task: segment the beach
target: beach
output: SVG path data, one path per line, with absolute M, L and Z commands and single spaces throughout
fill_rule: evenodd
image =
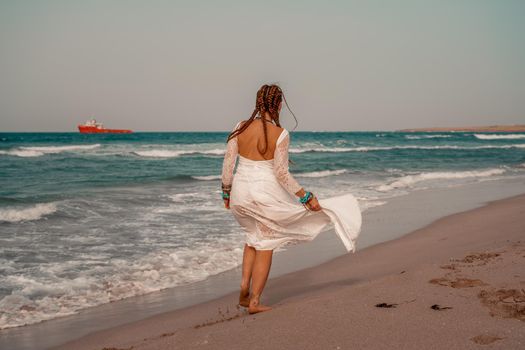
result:
M 371 246 L 356 253 L 341 256 L 321 265 L 274 278 L 269 281 L 264 298 L 275 309 L 266 313 L 250 315 L 235 306 L 237 294 L 233 293 L 212 301 L 94 333 L 53 349 L 188 349 L 199 348 L 222 349 L 343 349 L 355 348 L 384 349 L 398 348 L 411 349 L 476 349 L 489 344 L 490 348 L 519 349 L 525 345 L 525 218 L 525 193 L 509 198 L 491 202 L 482 207 L 447 216 L 398 239 Z
M 234 302 L 239 283 L 244 235 L 220 199 L 218 178 L 223 154 L 224 133 L 138 133 L 125 136 L 108 135 L 89 137 L 70 133 L 58 134 L 35 133 L 31 134 L 3 134 L 0 155 L 5 166 L 0 169 L 0 241 L 2 245 L 0 278 L 0 347 L 12 350 L 48 349 L 66 344 L 60 348 L 90 348 L 90 333 L 98 342 L 100 331 L 118 335 L 117 329 L 171 312 L 179 320 L 180 312 L 188 312 L 183 318 L 190 323 L 174 324 L 172 319 L 165 325 L 173 331 L 237 316 Z M 524 134 L 356 132 L 348 133 L 301 133 L 293 134 L 291 171 L 301 184 L 323 198 L 350 192 L 357 197 L 363 213 L 362 232 L 357 240 L 357 255 L 348 254 L 333 231 L 326 232 L 310 243 L 287 247 L 276 252 L 264 300 L 278 309 L 291 301 L 319 290 L 319 286 L 344 286 L 347 280 L 374 280 L 387 274 L 392 263 L 378 255 L 377 260 L 385 270 L 355 270 L 371 248 L 391 243 L 444 217 L 483 206 L 488 202 L 525 193 Z M 332 272 L 321 268 L 338 259 L 348 259 L 348 275 L 326 280 Z M 94 349 L 137 347 L 136 338 L 124 336 L 121 340 L 95 344 Z M 280 278 L 287 278 L 284 283 L 291 290 L 279 291 Z M 310 269 L 321 269 L 318 275 L 303 275 Z M 144 331 L 152 336 L 154 332 L 145 326 Z M 405 300 L 392 300 L 384 303 L 400 303 Z M 83 339 L 73 347 L 69 342 Z

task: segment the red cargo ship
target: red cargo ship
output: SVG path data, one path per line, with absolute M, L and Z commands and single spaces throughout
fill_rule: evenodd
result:
M 132 133 L 132 131 L 130 130 L 118 129 L 105 129 L 102 123 L 98 123 L 95 119 L 92 119 L 81 125 L 78 125 L 79 132 L 82 133 Z

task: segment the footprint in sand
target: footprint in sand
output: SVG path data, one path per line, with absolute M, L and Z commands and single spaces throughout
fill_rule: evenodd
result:
M 478 344 L 485 345 L 487 345 L 495 342 L 496 341 L 504 339 L 496 336 L 488 335 L 479 335 L 469 339 L 472 341 Z
M 478 293 L 478 297 L 483 305 L 489 308 L 491 316 L 497 316 L 505 318 L 515 318 L 521 321 L 525 322 L 525 290 L 509 289 L 493 289 L 489 290 L 483 290 Z
M 429 283 L 434 284 L 456 288 L 468 288 L 487 285 L 486 283 L 478 279 L 459 278 L 455 278 L 454 280 L 446 278 L 445 276 L 441 278 L 436 278 L 429 280 Z
M 486 283 L 478 279 L 473 279 L 458 277 L 451 277 L 451 275 L 461 273 L 461 264 L 473 264 L 477 266 L 485 265 L 493 259 L 499 257 L 502 253 L 496 253 L 484 252 L 482 253 L 472 253 L 467 255 L 461 259 L 454 259 L 454 263 L 440 266 L 441 269 L 452 270 L 443 277 L 431 279 L 428 283 L 457 288 L 468 288 L 482 286 L 486 286 Z
M 502 254 L 500 253 L 473 253 L 464 257 L 464 258 L 460 260 L 455 260 L 458 262 L 464 263 L 481 265 L 485 265 L 491 260 L 500 256 Z
M 461 271 L 458 267 L 464 267 L 460 264 L 473 264 L 477 266 L 485 265 L 494 259 L 500 257 L 505 251 L 495 253 L 473 253 L 466 256 L 462 259 L 453 260 L 455 263 L 439 266 L 443 269 L 450 270 L 444 277 L 431 279 L 428 283 L 455 288 L 468 288 L 484 286 L 490 286 L 478 292 L 477 296 L 482 304 L 490 310 L 490 315 L 505 318 L 514 318 L 519 320 L 525 322 L 525 289 L 495 288 L 478 279 L 463 278 L 457 276 Z M 499 339 L 484 343 L 490 337 L 481 335 L 471 340 L 480 344 L 488 344 Z M 514 253 L 522 254 L 521 246 L 521 242 L 516 242 L 511 246 Z M 514 276 L 518 278 L 519 274 Z
M 461 259 L 452 259 L 453 263 L 448 264 L 440 266 L 441 269 L 456 271 L 460 271 L 460 267 L 465 267 L 463 266 L 457 266 L 463 263 L 464 264 L 471 264 L 469 265 L 475 264 L 476 266 L 480 266 L 485 265 L 492 260 L 500 256 L 504 252 L 496 253 L 488 253 L 473 253 L 468 255 Z

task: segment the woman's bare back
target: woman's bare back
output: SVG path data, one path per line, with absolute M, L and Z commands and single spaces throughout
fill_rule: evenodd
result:
M 269 122 L 266 122 L 268 142 L 266 153 L 262 156 L 258 149 L 264 150 L 265 142 L 264 132 L 262 123 L 265 121 L 256 118 L 247 128 L 244 132 L 237 136 L 238 152 L 242 157 L 252 160 L 273 160 L 276 143 L 283 129 Z M 241 122 L 242 125 L 245 122 Z

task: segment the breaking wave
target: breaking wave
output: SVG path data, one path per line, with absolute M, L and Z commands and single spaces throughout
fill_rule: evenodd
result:
M 311 172 L 299 173 L 293 175 L 299 177 L 316 178 L 339 175 L 347 172 L 347 170 L 345 169 L 339 169 L 335 170 L 328 170 Z
M 525 144 L 516 144 L 512 145 L 494 145 L 470 146 L 447 145 L 425 146 L 410 145 L 402 146 L 366 146 L 342 148 L 343 147 L 334 147 L 298 148 L 293 148 L 289 150 L 289 153 L 324 152 L 330 153 L 351 152 L 357 152 L 380 151 L 402 149 L 420 149 L 424 150 L 445 149 L 470 150 L 483 149 L 498 149 L 521 148 L 525 148 Z
M 174 150 L 152 149 L 154 150 L 134 151 L 133 150 L 132 154 L 142 157 L 155 158 L 172 158 L 179 157 L 183 155 L 197 154 L 212 155 L 221 155 L 225 154 L 225 150 L 221 149 L 201 150 Z
M 209 175 L 205 176 L 193 176 L 191 177 L 197 180 L 209 181 L 212 180 L 217 180 L 221 179 L 221 175 Z
M 24 146 L 4 151 L 5 150 L 0 151 L 0 154 L 21 157 L 39 157 L 48 154 L 55 154 L 64 152 L 68 152 L 90 150 L 100 147 L 100 144 L 95 144 L 91 145 L 81 145 L 59 146 L 50 146 L 28 147 L 24 147 Z
M 17 222 L 38 220 L 47 215 L 54 213 L 57 209 L 55 203 L 44 203 L 40 204 L 37 204 L 33 206 L 20 209 L 0 209 L 0 222 L 8 222 L 12 223 Z
M 439 134 L 435 135 L 405 135 L 405 138 L 408 139 L 421 139 L 438 138 L 449 138 L 452 136 L 450 135 L 446 135 Z
M 482 140 L 491 140 L 510 139 L 525 139 L 525 134 L 474 134 L 475 137 Z
M 86 264 L 86 256 L 67 262 L 44 264 L 40 270 L 41 276 L 16 274 L 5 277 L 5 283 L 17 287 L 14 292 L 0 300 L 0 329 L 21 326 L 76 313 L 82 309 L 156 291 L 206 279 L 207 277 L 237 267 L 242 257 L 242 249 L 237 242 L 238 237 L 230 237 L 199 245 L 193 248 L 180 248 L 176 250 L 159 250 L 135 260 L 111 259 L 107 264 L 89 270 L 73 278 L 61 276 L 61 272 Z
M 381 192 L 386 192 L 394 189 L 408 187 L 419 182 L 428 180 L 451 179 L 459 179 L 475 177 L 488 177 L 502 174 L 506 171 L 503 169 L 489 169 L 485 170 L 462 171 L 450 172 L 429 172 L 412 175 L 403 176 L 389 184 L 379 186 L 375 189 Z

